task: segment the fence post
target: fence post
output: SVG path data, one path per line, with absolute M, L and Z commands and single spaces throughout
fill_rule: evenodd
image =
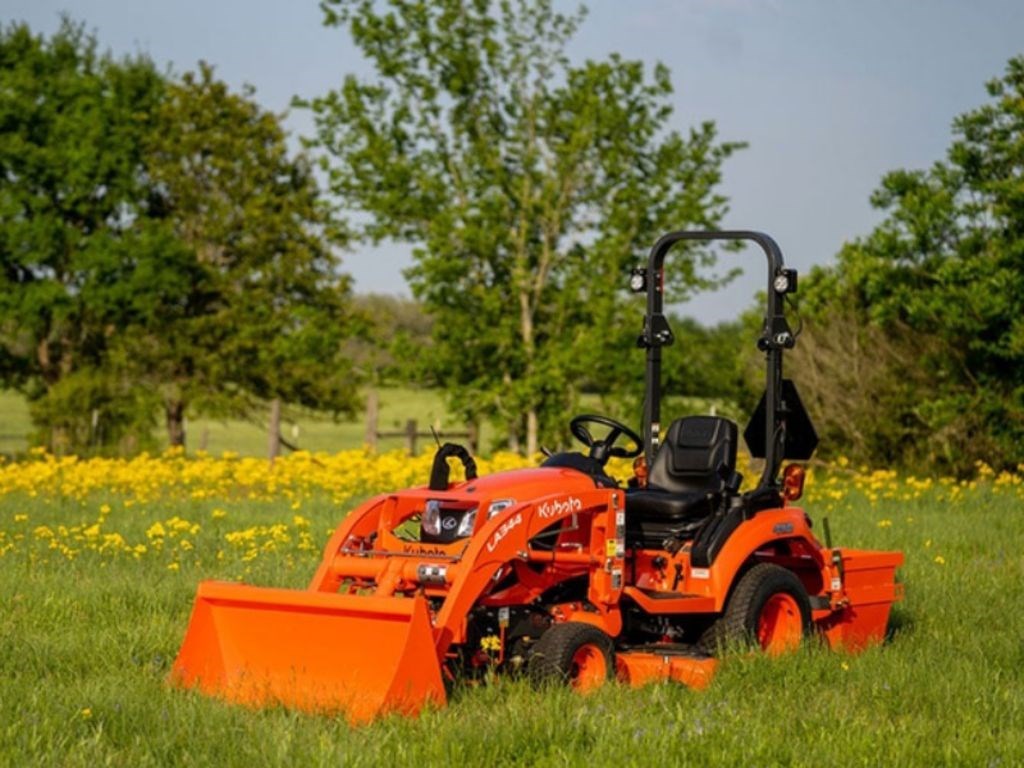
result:
M 377 389 L 372 389 L 367 393 L 366 410 L 366 429 L 364 441 L 368 449 L 375 453 L 378 447 L 379 395 Z
M 415 419 L 411 419 L 406 421 L 406 439 L 408 455 L 413 458 L 416 454 L 417 426 L 417 423 Z

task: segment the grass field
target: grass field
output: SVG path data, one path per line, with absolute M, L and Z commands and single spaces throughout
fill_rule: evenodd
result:
M 452 416 L 446 405 L 443 390 L 401 387 L 381 387 L 379 391 L 378 429 L 382 432 L 402 431 L 410 418 L 416 420 L 420 432 L 429 432 L 431 426 L 440 431 L 462 432 L 466 426 Z M 324 414 L 286 408 L 281 429 L 284 438 L 302 450 L 331 452 L 363 448 L 365 441 L 366 421 L 363 412 L 348 420 L 335 420 Z M 266 456 L 268 447 L 267 428 L 261 424 L 238 420 L 216 420 L 204 418 L 190 420 L 187 425 L 187 450 L 192 453 L 204 446 L 206 451 L 215 455 L 228 451 L 244 456 Z M 0 455 L 21 456 L 30 448 L 28 437 L 33 431 L 25 398 L 16 392 L 0 390 Z M 706 412 L 713 405 L 720 409 L 729 407 L 715 401 L 698 398 L 666 397 L 663 403 L 665 412 L 688 413 Z M 481 446 L 491 446 L 500 438 L 492 425 L 486 422 L 481 425 L 479 438 Z M 597 395 L 583 394 L 579 409 L 605 412 Z M 405 437 L 380 438 L 379 451 L 405 448 Z M 418 451 L 430 451 L 434 445 L 431 437 L 418 440 Z M 154 433 L 161 449 L 167 446 L 165 434 L 159 424 Z
M 380 409 L 378 423 L 379 431 L 403 430 L 408 419 L 416 419 L 420 431 L 429 431 L 430 426 L 456 431 L 464 430 L 464 425 L 454 422 L 449 415 L 441 392 L 435 389 L 382 388 L 379 394 Z M 307 412 L 286 410 L 282 425 L 282 433 L 285 439 L 305 450 L 331 452 L 362 447 L 365 439 L 365 417 L 362 413 L 351 419 L 336 421 L 324 415 Z M 229 451 L 245 456 L 266 456 L 268 440 L 267 431 L 263 425 L 237 420 L 192 419 L 187 423 L 187 449 L 193 452 L 204 444 L 207 451 L 216 454 Z M 16 392 L 0 391 L 0 453 L 23 454 L 29 446 L 28 439 L 32 428 L 25 399 Z M 378 445 L 381 451 L 403 447 L 405 438 L 383 438 Z M 159 428 L 153 431 L 162 447 L 166 447 L 165 433 Z M 428 438 L 420 441 L 421 450 L 433 443 Z
M 837 473 L 813 478 L 806 507 L 817 522 L 827 512 L 837 544 L 904 550 L 906 598 L 894 612 L 892 641 L 853 658 L 810 647 L 786 658 L 731 657 L 704 693 L 668 683 L 635 690 L 613 685 L 585 698 L 561 690 L 539 694 L 518 681 L 456 691 L 449 707 L 413 719 L 391 718 L 354 730 L 342 720 L 278 710 L 250 711 L 170 688 L 164 682 L 187 623 L 196 581 L 212 577 L 302 588 L 311 576 L 327 534 L 357 499 L 373 490 L 426 480 L 427 459 L 411 464 L 395 454 L 375 458 L 355 452 L 333 457 L 292 457 L 270 470 L 264 461 L 165 458 L 130 463 L 36 460 L 0 467 L 0 765 L 423 765 L 468 766 L 599 765 L 1014 766 L 1024 764 L 1024 488 L 1019 475 L 994 476 L 984 468 L 972 484 L 902 478 L 885 473 Z M 498 457 L 484 470 L 513 465 L 516 459 Z

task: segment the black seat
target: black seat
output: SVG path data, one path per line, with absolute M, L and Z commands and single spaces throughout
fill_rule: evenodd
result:
M 627 535 L 630 545 L 645 548 L 662 548 L 666 539 L 692 537 L 703 522 L 717 508 L 726 492 L 734 492 L 739 487 L 740 477 L 735 471 L 738 431 L 736 424 L 727 419 L 710 416 L 689 416 L 672 422 L 649 470 L 647 488 L 628 491 L 626 499 Z

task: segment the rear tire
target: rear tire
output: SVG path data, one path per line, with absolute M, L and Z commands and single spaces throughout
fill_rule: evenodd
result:
M 740 579 L 728 601 L 725 612 L 701 636 L 700 645 L 708 654 L 719 655 L 731 647 L 759 648 L 771 655 L 779 655 L 796 649 L 812 629 L 810 602 L 802 583 L 792 571 L 771 563 L 761 563 L 748 570 Z
M 615 678 L 614 645 L 610 636 L 595 626 L 580 622 L 566 622 L 553 625 L 547 629 L 534 646 L 529 660 L 528 668 L 531 681 L 536 685 L 557 684 L 570 686 L 582 692 L 593 690 Z

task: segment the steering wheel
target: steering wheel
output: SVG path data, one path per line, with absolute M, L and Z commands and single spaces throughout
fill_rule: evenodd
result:
M 604 465 L 610 457 L 633 458 L 640 455 L 643 450 L 643 440 L 635 431 L 623 424 L 609 417 L 591 414 L 575 416 L 570 423 L 570 430 L 572 435 L 589 448 L 589 456 Z M 606 437 L 600 440 L 595 440 L 588 429 L 586 424 L 597 424 L 607 427 L 611 430 Z M 637 446 L 632 451 L 613 444 L 623 434 Z

